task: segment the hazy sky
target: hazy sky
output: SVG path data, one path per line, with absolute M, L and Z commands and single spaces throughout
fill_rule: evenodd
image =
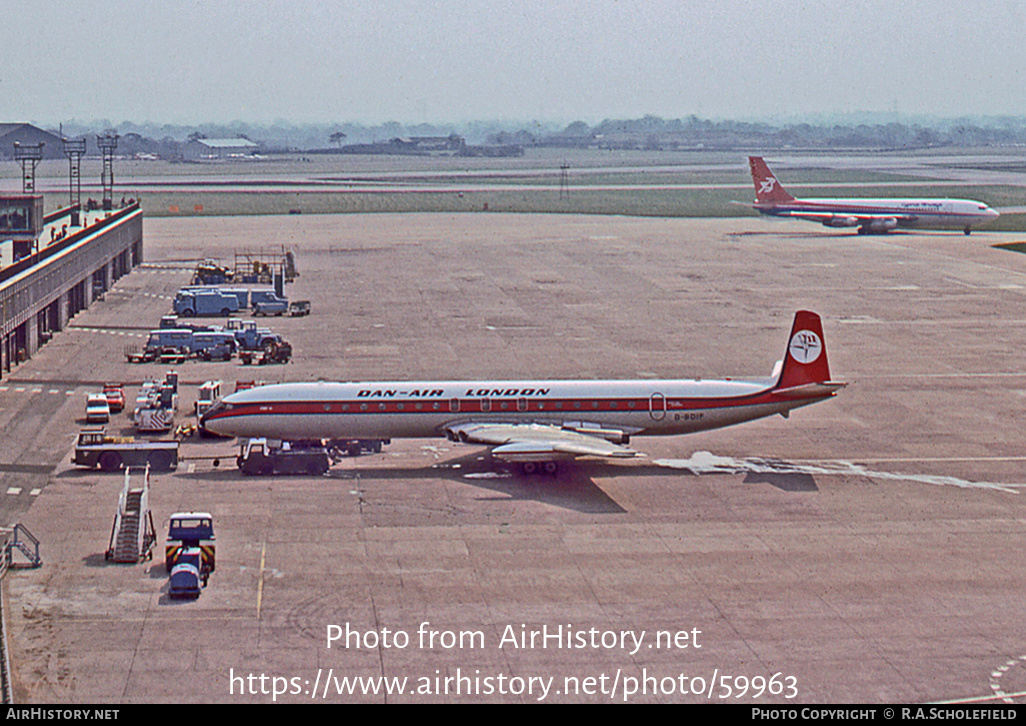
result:
M 474 120 L 596 121 L 643 116 L 785 120 L 801 114 L 876 111 L 956 117 L 971 115 L 1026 115 L 1026 3 L 1021 0 L 758 0 L 319 0 L 178 0 L 118 2 L 103 0 L 0 0 L 4 40 L 0 47 L 0 120 L 53 124 L 68 119 L 179 123 L 218 122 L 452 122 Z

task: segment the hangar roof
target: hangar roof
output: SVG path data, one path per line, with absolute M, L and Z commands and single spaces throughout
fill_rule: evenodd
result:
M 227 138 L 223 139 L 197 139 L 196 141 L 201 144 L 213 148 L 259 147 L 256 143 L 244 138 Z

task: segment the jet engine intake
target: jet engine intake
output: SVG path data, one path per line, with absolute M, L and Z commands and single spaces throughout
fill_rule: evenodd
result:
M 897 219 L 893 218 L 889 218 L 885 219 L 875 219 L 870 221 L 863 225 L 863 228 L 871 232 L 888 232 L 897 228 Z

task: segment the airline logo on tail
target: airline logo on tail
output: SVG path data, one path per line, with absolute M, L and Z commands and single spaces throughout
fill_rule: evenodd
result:
M 833 386 L 830 373 L 820 316 L 813 312 L 803 310 L 796 313 L 782 370 L 775 387 L 778 390 L 794 389 L 811 384 Z
M 818 358 L 822 350 L 822 344 L 818 335 L 814 332 L 807 330 L 801 330 L 793 335 L 789 348 L 790 354 L 794 359 L 803 364 L 811 364 Z
M 756 202 L 760 204 L 788 202 L 794 201 L 794 197 L 784 190 L 765 162 L 762 157 L 749 157 L 750 167 L 756 193 Z

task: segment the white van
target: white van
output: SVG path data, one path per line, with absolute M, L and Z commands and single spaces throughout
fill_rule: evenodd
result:
M 89 423 L 105 423 L 109 422 L 110 416 L 109 402 L 104 394 L 100 393 L 98 394 L 89 394 L 87 398 L 86 409 L 86 421 Z

